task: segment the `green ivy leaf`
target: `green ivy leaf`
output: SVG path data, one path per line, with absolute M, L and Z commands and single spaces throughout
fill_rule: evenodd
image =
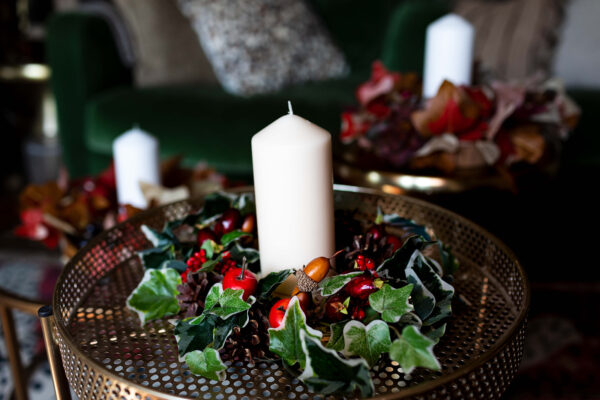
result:
M 445 333 L 446 329 L 446 325 L 445 323 L 436 328 L 435 329 L 431 327 L 430 326 L 428 331 L 424 333 L 427 337 L 434 341 L 437 344 L 441 338 Z
M 412 284 L 407 285 L 399 289 L 396 289 L 385 283 L 380 290 L 369 295 L 369 302 L 371 307 L 382 314 L 382 318 L 384 321 L 393 323 L 398 322 L 403 315 L 413 310 L 413 306 L 408 302 L 413 286 Z
M 230 197 L 223 193 L 216 192 L 207 195 L 204 199 L 204 205 L 201 210 L 196 217 L 196 220 L 194 224 L 198 224 L 202 225 L 217 216 L 224 213 L 227 209 L 231 207 L 232 201 Z
M 242 289 L 236 290 L 228 288 L 224 290 L 221 283 L 217 283 L 211 287 L 205 301 L 205 308 L 204 312 L 213 314 L 225 319 L 240 312 L 249 310 L 256 299 L 252 296 L 250 296 L 247 303 L 242 297 L 244 292 Z
M 441 369 L 440 364 L 433 352 L 435 341 L 423 335 L 413 326 L 409 325 L 403 329 L 401 337 L 394 341 L 391 345 L 389 353 L 390 358 L 400 364 L 405 374 L 409 374 L 417 367 L 422 367 L 438 371 Z
M 205 240 L 202 244 L 201 249 L 205 250 L 207 259 L 209 259 L 209 260 L 213 258 L 214 254 L 220 253 L 224 247 L 209 239 Z
M 356 389 L 359 389 L 363 397 L 371 397 L 374 392 L 374 386 L 370 376 L 369 368 L 366 362 L 362 359 L 358 359 L 346 360 L 341 358 L 335 350 L 328 349 L 323 346 L 318 338 L 315 338 L 302 330 L 300 333 L 300 338 L 305 359 L 304 363 L 306 367 L 302 374 L 298 378 L 308 387 L 310 391 L 326 395 L 338 392 L 345 393 L 354 393 Z
M 256 296 L 260 299 L 268 299 L 272 292 L 282 283 L 293 273 L 293 269 L 287 269 L 282 271 L 270 273 L 258 282 L 257 292 Z
M 384 261 L 377 269 L 377 272 L 383 277 L 396 281 L 401 281 L 406 279 L 404 271 L 408 263 L 415 251 L 421 250 L 436 242 L 426 242 L 419 236 L 412 236 L 405 240 L 401 248 L 396 250 L 392 256 Z
M 218 351 L 212 348 L 208 348 L 203 351 L 196 350 L 187 354 L 185 357 L 185 361 L 190 370 L 193 374 L 200 375 L 206 378 L 219 381 L 225 379 L 225 371 L 227 367 L 222 362 Z
M 158 269 L 163 268 L 167 261 L 175 260 L 175 249 L 174 245 L 170 244 L 165 244 L 158 247 L 150 248 L 138 252 L 138 255 L 145 269 Z
M 176 287 L 182 283 L 181 278 L 179 273 L 173 269 L 150 269 L 145 271 L 144 277 L 128 298 L 126 303 L 127 307 L 136 312 L 141 320 L 141 324 L 144 325 L 146 321 L 161 318 L 165 316 L 177 314 L 180 310 L 176 296 L 179 293 Z
M 212 272 L 217 265 L 219 264 L 219 260 L 217 259 L 213 260 L 209 260 L 205 261 L 199 269 L 199 271 L 209 273 L 207 272 Z
M 226 319 L 219 318 L 216 322 L 215 327 L 213 331 L 213 337 L 214 341 L 212 347 L 216 349 L 221 349 L 225 344 L 225 342 L 230 335 L 236 325 L 241 328 L 245 327 L 249 321 L 248 310 L 238 313 Z
M 339 322 L 330 324 L 331 335 L 326 347 L 338 351 L 342 351 L 345 345 L 344 342 L 344 337 L 343 333 L 346 322 Z
M 358 356 L 366 360 L 370 367 L 373 367 L 379 359 L 381 354 L 388 352 L 391 344 L 390 333 L 387 323 L 380 320 L 374 320 L 366 326 L 358 321 L 351 321 L 346 324 L 343 330 L 344 344 L 343 354 L 347 356 Z
M 305 359 L 300 336 L 301 332 L 305 332 L 310 336 L 320 340 L 322 333 L 312 328 L 306 324 L 306 317 L 299 304 L 297 297 L 293 297 L 289 303 L 281 326 L 277 328 L 271 328 L 268 330 L 270 338 L 270 342 L 269 349 L 274 353 L 280 356 L 288 365 L 292 366 L 298 362 L 303 369 L 304 367 Z
M 183 357 L 186 354 L 197 350 L 202 351 L 214 341 L 213 336 L 213 332 L 219 318 L 218 316 L 210 314 L 202 314 L 200 316 L 183 320 L 179 320 L 174 330 L 174 334 L 177 342 L 179 355 Z
M 319 284 L 319 288 L 323 296 L 330 296 L 336 293 L 342 289 L 352 278 L 360 275 L 364 273 L 363 271 L 357 271 L 333 276 L 323 279 Z
M 238 240 L 243 237 L 252 236 L 248 233 L 244 232 L 240 230 L 235 230 L 225 234 L 221 237 L 221 245 L 225 247 L 235 241 Z
M 383 217 L 383 222 L 388 225 L 404 230 L 423 237 L 425 241 L 430 241 L 432 240 L 431 236 L 427 232 L 426 227 L 415 222 L 415 221 L 408 219 L 402 217 L 397 214 L 384 214 Z
M 244 215 L 255 212 L 255 208 L 254 195 L 246 193 L 241 193 L 233 202 L 233 207 L 238 209 L 242 215 Z

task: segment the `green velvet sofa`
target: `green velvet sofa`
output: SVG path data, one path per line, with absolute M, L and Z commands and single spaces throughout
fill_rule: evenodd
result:
M 245 98 L 229 94 L 217 85 L 145 88 L 137 88 L 133 85 L 132 72 L 121 63 L 113 37 L 105 20 L 97 16 L 75 12 L 54 15 L 48 25 L 47 51 L 52 73 L 52 87 L 57 101 L 58 115 L 64 162 L 73 176 L 95 173 L 107 166 L 110 159 L 113 139 L 136 123 L 159 138 L 162 156 L 182 154 L 187 165 L 203 160 L 230 176 L 247 179 L 251 177 L 250 137 L 263 127 L 287 112 L 287 100 L 291 100 L 297 113 L 334 133 L 339 130 L 340 122 L 339 114 L 343 107 L 354 103 L 354 92 L 358 84 L 369 78 L 371 61 L 381 58 L 391 68 L 402 71 L 420 71 L 422 67 L 425 28 L 429 22 L 447 12 L 447 2 L 440 0 L 381 0 L 366 3 L 361 0 L 313 0 L 313 6 L 346 56 L 352 72 L 342 79 L 311 83 L 284 89 L 276 93 Z
M 105 20 L 97 16 L 74 12 L 55 15 L 48 24 L 47 50 L 52 71 L 52 86 L 57 102 L 60 133 L 64 161 L 73 177 L 95 173 L 107 166 L 111 156 L 111 146 L 114 138 L 136 123 L 160 138 L 162 156 L 184 155 L 184 163 L 190 165 L 202 159 L 233 178 L 251 179 L 250 137 L 272 121 L 287 112 L 286 100 L 291 100 L 297 113 L 336 134 L 340 125 L 339 113 L 346 106 L 354 104 L 354 92 L 358 84 L 369 78 L 372 60 L 381 59 L 389 69 L 400 71 L 422 71 L 425 31 L 430 22 L 449 11 L 449 2 L 445 0 L 378 0 L 370 3 L 359 0 L 312 0 L 313 6 L 346 56 L 351 67 L 350 75 L 342 79 L 311 83 L 285 89 L 276 93 L 245 98 L 231 95 L 216 85 L 147 88 L 141 89 L 133 86 L 132 71 L 121 64 L 113 37 Z M 600 109 L 600 92 L 596 90 L 570 88 L 569 93 L 584 111 L 579 126 L 565 146 L 562 166 L 575 175 L 586 169 L 600 170 L 600 135 L 595 134 L 598 119 L 595 112 Z

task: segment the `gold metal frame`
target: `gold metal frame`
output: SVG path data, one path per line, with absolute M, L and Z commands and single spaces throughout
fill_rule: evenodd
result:
M 53 300 L 55 315 L 54 340 L 58 343 L 67 377 L 78 397 L 84 399 L 124 398 L 129 399 L 176 399 L 198 396 L 209 398 L 270 398 L 288 396 L 303 399 L 324 397 L 307 392 L 301 383 L 291 378 L 281 367 L 260 363 L 245 365 L 228 360 L 228 381 L 216 382 L 193 376 L 177 359 L 176 348 L 169 324 L 165 321 L 151 322 L 141 329 L 136 316 L 124 309 L 124 300 L 140 279 L 142 270 L 134 251 L 149 246 L 138 226 L 145 224 L 158 228 L 166 221 L 181 217 L 201 205 L 201 201 L 183 201 L 143 213 L 96 237 L 68 263 L 58 281 Z M 444 367 L 441 373 L 417 370 L 409 377 L 395 363 L 387 363 L 374 372 L 377 398 L 394 399 L 413 397 L 420 398 L 499 398 L 516 372 L 523 353 L 524 336 L 530 293 L 524 271 L 513 253 L 494 236 L 460 216 L 420 200 L 386 194 L 376 190 L 336 185 L 336 206 L 357 211 L 357 217 L 365 221 L 371 221 L 378 205 L 388 212 L 398 212 L 433 227 L 441 239 L 453 246 L 463 265 L 455 281 L 457 292 L 465 301 L 448 324 L 448 332 L 435 349 Z M 236 191 L 248 191 L 252 188 L 244 188 Z

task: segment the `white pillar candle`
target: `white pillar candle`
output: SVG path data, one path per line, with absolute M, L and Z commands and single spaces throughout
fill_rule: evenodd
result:
M 443 81 L 447 80 L 456 85 L 470 85 L 471 79 L 473 57 L 474 31 L 473 26 L 463 18 L 455 14 L 448 14 L 430 24 L 427 29 L 424 66 L 423 89 L 423 97 L 428 98 L 434 97 Z
M 278 119 L 252 137 L 252 152 L 261 271 L 263 275 L 289 268 L 299 268 L 319 256 L 330 257 L 334 252 L 334 245 L 333 176 L 332 172 L 331 139 L 330 133 L 303 118 L 293 114 L 290 106 L 290 113 Z
M 147 203 L 140 186 L 140 182 L 143 182 L 156 185 L 160 184 L 159 165 L 159 144 L 157 139 L 141 129 L 135 127 L 127 131 L 113 141 L 113 157 L 114 159 L 118 202 L 122 205 L 129 204 L 138 208 L 147 208 Z

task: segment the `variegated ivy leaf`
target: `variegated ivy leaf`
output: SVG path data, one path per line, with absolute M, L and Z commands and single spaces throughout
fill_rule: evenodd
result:
M 227 367 L 222 362 L 218 351 L 212 348 L 207 348 L 202 351 L 196 350 L 187 354 L 185 360 L 191 372 L 197 375 L 200 375 L 206 378 L 214 380 L 223 380 L 225 377 L 225 371 Z
M 330 324 L 331 335 L 326 347 L 334 350 L 341 351 L 344 349 L 344 337 L 343 333 L 346 322 L 342 322 L 334 323 Z
M 176 256 L 175 251 L 175 246 L 172 244 L 164 244 L 157 247 L 151 248 L 139 251 L 138 254 L 142 263 L 142 264 L 145 269 L 159 269 L 165 267 L 169 261 L 175 260 Z
M 382 319 L 387 322 L 394 323 L 399 321 L 404 314 L 413 310 L 413 306 L 408 302 L 413 286 L 412 284 L 407 285 L 399 289 L 396 289 L 385 283 L 380 290 L 369 295 L 369 302 L 371 307 L 382 314 Z
M 389 352 L 390 359 L 399 363 L 405 374 L 409 374 L 417 367 L 422 367 L 438 371 L 441 369 L 440 364 L 433 352 L 433 348 L 436 342 L 426 336 L 421 334 L 414 326 L 410 325 L 403 329 L 401 337 L 397 339 L 391 344 Z
M 427 228 L 424 226 L 419 224 L 412 220 L 408 219 L 402 217 L 397 214 L 386 214 L 382 216 L 382 222 L 388 225 L 393 226 L 420 236 L 424 238 L 427 242 L 432 240 L 431 235 L 427 232 Z
M 236 290 L 228 288 L 224 290 L 221 283 L 217 283 L 212 286 L 205 300 L 205 313 L 209 312 L 222 318 L 225 319 L 239 312 L 249 310 L 255 299 L 253 296 L 249 296 L 248 301 L 243 300 L 243 289 Z
M 145 271 L 144 277 L 128 298 L 126 304 L 128 308 L 136 312 L 141 320 L 141 324 L 144 325 L 146 321 L 160 318 L 171 315 L 177 314 L 180 310 L 177 298 L 178 293 L 177 286 L 182 283 L 180 275 L 176 270 L 169 268 L 163 269 L 149 269 Z
M 322 336 L 321 332 L 317 331 L 306 324 L 306 317 L 301 308 L 297 297 L 293 297 L 289 303 L 281 325 L 277 328 L 271 328 L 268 330 L 270 339 L 269 349 L 274 353 L 280 356 L 288 365 L 292 366 L 298 362 L 301 368 L 304 368 L 305 356 L 302 346 L 300 334 L 304 332 L 309 336 L 319 340 Z
M 165 245 L 171 245 L 178 242 L 175 236 L 171 234 L 163 232 L 159 232 L 151 228 L 144 224 L 140 228 L 145 237 L 151 242 L 154 247 L 159 247 Z
M 319 283 L 319 288 L 323 296 L 330 296 L 336 293 L 342 289 L 352 278 L 365 273 L 362 271 L 357 271 L 344 274 L 337 275 L 326 278 Z
M 374 386 L 370 376 L 369 368 L 364 359 L 355 359 L 347 360 L 343 359 L 338 355 L 337 351 L 325 348 L 321 343 L 319 339 L 309 335 L 306 331 L 300 330 L 300 339 L 302 346 L 302 351 L 305 356 L 304 364 L 305 368 L 302 374 L 298 378 L 308 387 L 310 391 L 326 395 L 334 393 L 354 393 L 358 387 L 363 397 L 371 397 L 374 392 Z
M 257 298 L 262 299 L 268 299 L 272 292 L 290 276 L 293 272 L 293 269 L 287 269 L 277 272 L 272 272 L 267 275 L 258 281 L 256 293 Z
M 358 321 L 350 321 L 343 328 L 344 344 L 343 354 L 347 356 L 359 356 L 366 360 L 370 367 L 373 367 L 379 359 L 381 354 L 388 352 L 391 344 L 390 333 L 388 325 L 386 322 L 379 320 L 374 320 L 366 326 Z

